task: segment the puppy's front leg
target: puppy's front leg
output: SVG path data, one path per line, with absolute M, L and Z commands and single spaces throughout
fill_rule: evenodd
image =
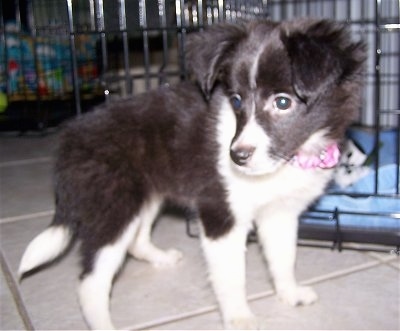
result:
M 317 295 L 311 287 L 301 286 L 298 285 L 295 278 L 295 266 L 297 242 L 298 218 L 299 213 L 295 212 L 294 204 L 291 206 L 289 205 L 272 208 L 267 208 L 261 212 L 257 218 L 258 238 L 263 247 L 264 254 L 268 262 L 271 273 L 273 277 L 276 290 L 278 295 L 281 300 L 293 306 L 311 304 L 317 300 Z
M 202 245 L 205 257 L 208 264 L 210 280 L 217 298 L 224 322 L 225 329 L 257 329 L 257 322 L 248 305 L 246 297 L 245 266 L 245 256 L 246 248 L 247 228 L 238 226 L 235 226 L 226 234 L 216 239 L 209 238 L 202 232 Z

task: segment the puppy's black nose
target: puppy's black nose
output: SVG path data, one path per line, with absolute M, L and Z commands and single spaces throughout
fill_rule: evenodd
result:
M 231 158 L 234 162 L 240 166 L 241 166 L 245 165 L 248 160 L 250 159 L 253 154 L 255 150 L 255 148 L 251 146 L 245 146 L 240 148 L 232 149 L 230 150 L 230 154 Z

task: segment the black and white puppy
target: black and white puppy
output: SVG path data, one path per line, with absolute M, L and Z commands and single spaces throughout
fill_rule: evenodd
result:
M 297 285 L 294 274 L 298 216 L 324 189 L 331 177 L 339 156 L 340 143 L 347 126 L 355 117 L 360 104 L 361 77 L 364 59 L 364 44 L 351 41 L 349 32 L 343 25 L 323 20 L 296 20 L 287 22 L 256 21 L 235 25 L 216 25 L 203 32 L 189 36 L 186 61 L 197 83 L 186 82 L 174 87 L 164 87 L 143 95 L 101 106 L 69 124 L 62 134 L 55 170 L 56 211 L 52 224 L 29 244 L 21 261 L 19 272 L 21 276 L 59 256 L 74 237 L 80 239 L 83 267 L 79 289 L 79 299 L 85 319 L 92 329 L 113 329 L 109 308 L 109 296 L 113 279 L 128 254 L 156 265 L 173 265 L 181 259 L 181 253 L 175 250 L 160 251 L 150 240 L 152 224 L 166 198 L 195 206 L 201 219 L 201 241 L 212 285 L 218 301 L 225 327 L 244 329 L 258 326 L 246 300 L 245 285 L 245 249 L 247 233 L 255 226 L 280 298 L 292 305 L 313 303 L 318 297 L 311 288 Z

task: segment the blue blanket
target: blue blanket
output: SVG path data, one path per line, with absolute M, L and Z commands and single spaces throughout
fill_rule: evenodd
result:
M 372 169 L 367 175 L 351 185 L 343 189 L 339 189 L 334 185 L 329 189 L 328 194 L 321 197 L 311 209 L 333 212 L 336 208 L 339 212 L 339 219 L 341 227 L 370 229 L 400 232 L 400 199 L 395 197 L 387 197 L 381 195 L 394 195 L 399 192 L 398 181 L 400 174 L 399 166 L 396 162 L 397 135 L 394 129 L 382 132 L 380 136 L 379 163 L 378 170 Z M 359 144 L 367 154 L 373 153 L 374 142 L 374 138 L 373 134 L 360 130 L 354 130 L 350 133 L 350 137 Z M 329 225 L 326 221 L 310 218 L 306 216 L 301 222 L 308 224 Z M 374 195 L 375 189 L 375 178 L 377 173 L 378 182 L 378 195 Z M 365 197 L 355 197 L 359 193 L 368 195 Z M 339 191 L 344 194 L 334 194 Z

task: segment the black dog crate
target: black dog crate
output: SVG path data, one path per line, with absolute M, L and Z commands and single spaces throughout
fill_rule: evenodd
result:
M 103 100 L 107 102 L 131 94 L 135 94 L 165 84 L 171 84 L 187 78 L 184 53 L 186 34 L 226 20 L 232 22 L 245 19 L 264 18 L 280 20 L 298 17 L 328 18 L 344 22 L 350 26 L 355 39 L 362 38 L 368 44 L 368 56 L 363 103 L 357 125 L 348 134 L 368 154 L 371 164 L 367 175 L 345 188 L 332 188 L 320 201 L 301 217 L 299 232 L 301 242 L 336 248 L 362 248 L 366 245 L 347 244 L 356 243 L 390 245 L 393 252 L 399 252 L 400 244 L 399 146 L 400 134 L 399 118 L 400 114 L 400 2 L 395 0 L 164 0 L 3 0 L 1 5 L 0 68 L 0 124 L 10 118 L 16 118 L 18 124 L 27 117 L 37 123 L 36 127 L 45 127 L 55 115 L 56 110 L 64 110 L 64 117 L 78 115 L 90 105 Z M 194 213 L 188 213 L 188 234 L 195 234 Z

